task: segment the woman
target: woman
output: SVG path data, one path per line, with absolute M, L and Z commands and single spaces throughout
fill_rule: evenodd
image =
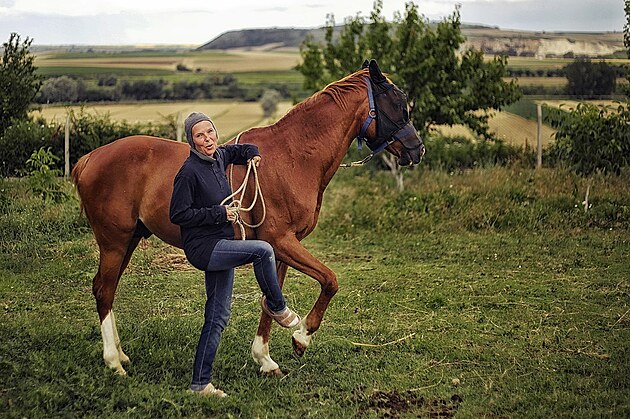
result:
M 185 121 L 185 132 L 192 151 L 174 179 L 174 188 L 170 206 L 170 221 L 180 226 L 184 250 L 187 258 L 193 266 L 205 272 L 205 283 L 207 298 L 205 306 L 204 321 L 195 357 L 191 390 L 200 394 L 224 397 L 225 393 L 210 384 L 212 367 L 222 332 L 229 320 L 235 267 L 253 262 L 256 279 L 263 293 L 261 303 L 262 309 L 282 326 L 289 328 L 300 323 L 300 317 L 287 307 L 279 285 L 273 249 L 267 242 L 259 240 L 235 240 L 232 224 L 237 218 L 237 209 L 219 204 L 232 193 L 225 174 L 225 167 L 230 164 L 246 165 L 251 161 L 258 166 L 261 160 L 257 146 L 250 144 L 217 146 L 218 133 L 212 120 L 203 113 L 192 112 Z

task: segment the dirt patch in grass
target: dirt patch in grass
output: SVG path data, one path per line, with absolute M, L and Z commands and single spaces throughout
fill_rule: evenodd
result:
M 369 411 L 373 411 L 377 413 L 379 417 L 396 418 L 402 415 L 411 414 L 415 414 L 421 417 L 433 417 L 448 418 L 454 416 L 463 400 L 460 395 L 454 394 L 449 400 L 441 399 L 427 399 L 417 395 L 412 391 L 408 391 L 401 393 L 395 390 L 388 392 L 376 390 L 364 401 L 360 413 L 365 414 Z

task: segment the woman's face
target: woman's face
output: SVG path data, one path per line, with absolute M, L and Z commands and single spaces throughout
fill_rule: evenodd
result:
M 201 121 L 194 125 L 191 130 L 194 145 L 197 151 L 204 155 L 211 157 L 216 150 L 217 144 L 217 133 L 212 123 L 208 121 Z

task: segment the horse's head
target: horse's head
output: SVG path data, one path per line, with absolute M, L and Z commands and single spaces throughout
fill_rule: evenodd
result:
M 365 139 L 369 147 L 374 154 L 382 150 L 386 149 L 398 158 L 398 163 L 402 166 L 411 165 L 419 163 L 425 152 L 425 147 L 415 128 L 410 120 L 408 108 L 407 97 L 398 87 L 384 76 L 375 60 L 367 61 L 362 66 L 369 69 L 369 79 L 367 79 L 370 110 L 368 117 L 362 127 L 359 136 L 360 140 Z M 369 125 L 374 118 L 376 122 L 375 135 L 367 135 Z

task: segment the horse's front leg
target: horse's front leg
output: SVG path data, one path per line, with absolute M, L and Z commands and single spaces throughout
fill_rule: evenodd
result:
M 269 350 L 269 342 L 272 320 L 268 315 L 262 312 L 257 332 L 252 345 L 251 352 L 254 361 L 261 366 L 260 371 L 263 375 L 272 376 L 281 376 L 283 374 L 277 363 L 270 357 Z M 287 270 L 288 267 L 285 263 L 277 262 L 277 271 L 280 287 L 282 288 Z
M 298 356 L 302 356 L 307 348 L 310 344 L 313 333 L 319 328 L 325 312 L 332 298 L 336 293 L 338 289 L 338 283 L 335 273 L 317 259 L 294 237 L 290 237 L 273 243 L 277 259 L 286 263 L 290 266 L 315 279 L 320 283 L 321 291 L 314 305 L 311 309 L 307 316 L 302 319 L 299 330 L 294 332 L 292 338 L 294 351 Z

